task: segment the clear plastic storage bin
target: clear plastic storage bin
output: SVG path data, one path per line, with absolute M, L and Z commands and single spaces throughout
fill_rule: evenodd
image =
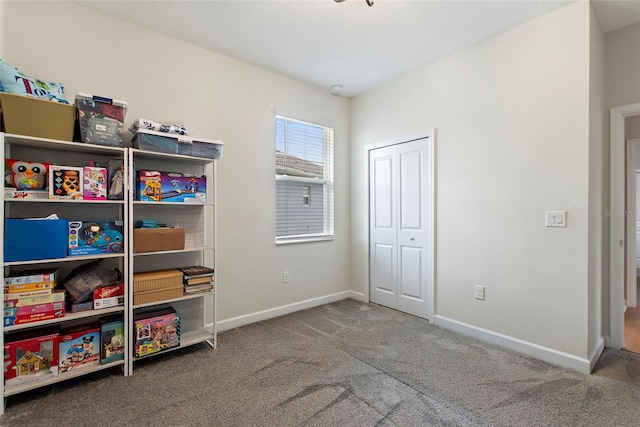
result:
M 222 141 L 201 138 L 161 132 L 143 129 L 139 129 L 135 134 L 132 141 L 135 148 L 143 150 L 183 155 L 213 159 L 219 159 L 222 157 L 223 145 Z
M 76 95 L 76 107 L 78 111 L 78 116 L 81 141 L 85 143 L 114 146 L 122 146 L 124 119 L 127 109 L 128 104 L 126 102 L 98 96 L 81 93 Z

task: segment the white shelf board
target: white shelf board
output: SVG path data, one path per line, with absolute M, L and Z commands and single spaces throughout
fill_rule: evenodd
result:
M 114 254 L 95 255 L 73 256 L 66 257 L 62 258 L 48 259 L 36 260 L 20 261 L 4 262 L 3 266 L 24 265 L 39 264 L 50 263 L 67 262 L 74 261 L 93 260 L 111 258 L 124 258 L 124 253 L 112 253 Z
M 104 146 L 86 143 L 65 141 L 30 136 L 11 134 L 5 134 L 5 143 L 14 146 L 23 146 L 31 148 L 40 148 L 64 151 L 81 151 L 84 153 L 105 154 L 122 156 L 125 148 L 112 146 Z
M 17 385 L 8 389 L 5 389 L 4 398 L 17 394 L 70 379 L 79 377 L 91 373 L 111 368 L 115 366 L 122 365 L 124 364 L 124 359 L 107 364 L 100 365 L 88 365 L 77 368 L 71 370 L 53 377 L 40 381 L 32 381 L 23 385 Z
M 197 252 L 207 250 L 213 250 L 213 246 L 200 246 L 196 247 L 192 247 L 179 250 L 161 251 L 149 252 L 145 252 L 133 253 L 133 256 L 140 256 L 157 255 L 161 254 L 182 253 Z
M 134 157 L 145 158 L 164 158 L 168 160 L 182 162 L 189 162 L 197 164 L 207 164 L 217 160 L 217 159 L 204 158 L 200 157 L 189 156 L 177 154 L 155 152 L 142 150 L 138 149 L 132 149 Z
M 64 317 L 53 319 L 12 326 L 5 326 L 4 330 L 6 333 L 19 330 L 44 326 L 53 324 L 64 323 L 73 320 L 101 316 L 112 313 L 123 312 L 125 308 L 124 306 L 119 306 L 96 310 L 88 310 L 75 313 L 66 313 Z
M 169 202 L 139 201 L 133 201 L 133 205 L 148 205 L 163 206 L 167 205 L 180 206 L 195 206 L 199 207 L 206 206 L 214 206 L 214 203 L 201 203 Z
M 204 297 L 205 295 L 214 294 L 214 288 L 211 291 L 195 293 L 187 295 L 185 295 L 182 297 L 166 300 L 158 301 L 136 305 L 133 306 L 134 310 L 137 309 L 154 306 L 185 300 Z
M 180 346 L 174 347 L 155 353 L 139 357 L 133 357 L 133 361 L 136 361 L 160 355 L 165 353 L 197 344 L 208 341 L 214 341 L 214 336 L 212 332 L 205 328 L 201 328 L 194 330 L 190 331 L 181 334 L 180 340 L 181 340 Z
M 5 199 L 4 202 L 19 203 L 63 203 L 86 204 L 111 204 L 124 205 L 126 201 L 122 200 L 83 200 L 61 199 L 30 199 Z

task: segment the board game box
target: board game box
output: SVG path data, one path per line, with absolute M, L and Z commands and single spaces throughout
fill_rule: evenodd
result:
M 5 385 L 6 389 L 32 381 L 45 380 L 58 375 L 58 333 L 52 330 L 36 332 L 26 335 L 22 334 L 13 336 L 7 335 L 4 347 L 4 373 Z
M 59 336 L 59 372 L 62 373 L 84 365 L 95 364 L 99 364 L 100 352 L 100 324 L 93 324 L 83 325 L 67 329 L 61 329 Z
M 122 319 L 115 319 L 113 320 L 107 320 L 101 324 L 101 348 L 100 363 L 105 364 L 124 359 L 125 342 L 124 341 L 124 324 Z
M 99 309 L 123 305 L 124 305 L 124 284 L 119 284 L 107 286 L 96 289 L 93 293 L 93 309 Z

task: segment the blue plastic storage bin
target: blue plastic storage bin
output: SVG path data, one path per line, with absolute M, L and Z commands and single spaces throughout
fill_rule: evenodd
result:
M 4 261 L 9 262 L 59 258 L 63 258 L 67 256 L 68 226 L 68 220 L 64 219 L 5 219 L 4 226 Z

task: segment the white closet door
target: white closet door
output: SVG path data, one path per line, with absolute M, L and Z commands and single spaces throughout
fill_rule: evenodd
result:
M 428 140 L 423 139 L 369 151 L 370 153 L 370 301 L 421 317 L 429 318 L 431 303 L 430 299 L 432 260 L 433 255 L 430 249 L 430 224 L 431 176 L 428 145 Z
M 397 308 L 397 215 L 396 211 L 397 185 L 397 168 L 396 147 L 392 146 L 370 151 L 370 280 L 370 301 L 392 308 Z

